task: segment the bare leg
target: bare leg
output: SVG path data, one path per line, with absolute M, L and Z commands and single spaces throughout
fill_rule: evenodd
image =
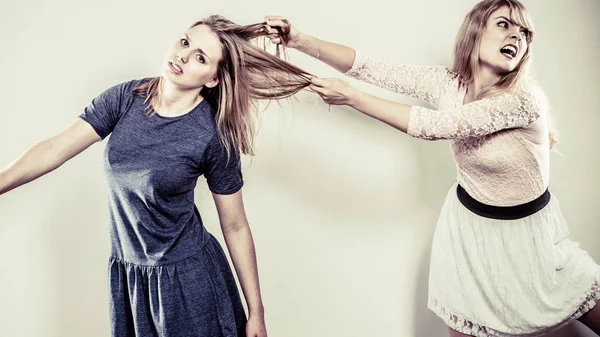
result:
M 598 335 L 600 336 L 600 304 L 596 304 L 594 308 L 582 316 L 582 317 L 578 320 L 584 324 Z
M 450 337 L 471 337 L 471 335 L 467 335 L 459 332 L 449 327 L 448 326 L 449 336 Z

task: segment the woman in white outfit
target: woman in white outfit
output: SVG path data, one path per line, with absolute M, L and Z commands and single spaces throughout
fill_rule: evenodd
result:
M 324 41 L 302 33 L 282 17 L 268 16 L 266 20 L 272 42 L 285 44 L 321 60 L 347 75 L 384 88 L 425 101 L 437 110 L 387 101 L 356 90 L 342 80 L 313 78 L 311 87 L 329 104 L 344 104 L 412 136 L 427 140 L 450 139 L 458 173 L 458 181 L 449 191 L 440 214 L 432 245 L 428 306 L 448 325 L 451 336 L 540 336 L 578 319 L 600 335 L 600 306 L 595 305 L 600 298 L 600 267 L 571 238 L 556 197 L 548 191 L 549 173 L 549 153 L 555 141 L 543 94 L 526 74 L 531 58 L 530 46 L 534 36 L 532 23 L 524 6 L 516 0 L 486 0 L 477 4 L 466 17 L 457 39 L 452 68 L 428 66 L 406 66 L 374 60 L 348 47 Z

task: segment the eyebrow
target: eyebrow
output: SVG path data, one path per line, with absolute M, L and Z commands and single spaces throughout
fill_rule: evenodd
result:
M 500 16 L 495 18 L 496 19 L 503 19 L 507 21 L 512 24 L 513 24 L 515 23 L 511 20 L 503 16 Z
M 515 22 L 503 16 L 500 16 L 495 18 L 496 19 L 503 19 L 509 22 L 510 24 L 519 26 L 520 27 L 528 31 L 529 31 L 528 29 L 515 23 Z
M 210 57 L 200 48 L 197 48 L 196 50 L 203 55 L 209 59 L 209 61 L 211 61 Z M 184 35 L 188 41 L 189 40 L 191 43 L 192 41 L 186 33 L 184 33 Z

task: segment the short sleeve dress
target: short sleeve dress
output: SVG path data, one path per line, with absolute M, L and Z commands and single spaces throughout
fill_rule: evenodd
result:
M 206 230 L 194 201 L 194 191 L 198 178 L 204 174 L 211 192 L 219 194 L 231 194 L 240 190 L 243 184 L 239 152 L 231 150 L 229 156 L 220 142 L 217 132 L 214 109 L 204 100 L 186 114 L 176 117 L 148 116 L 144 99 L 134 94 L 133 89 L 151 79 L 143 79 L 126 82 L 110 88 L 96 97 L 80 116 L 103 139 L 110 135 L 104 154 L 104 164 L 109 190 L 108 195 L 110 223 L 111 255 L 108 262 L 110 304 L 111 335 L 120 337 L 139 336 L 147 337 L 220 336 L 232 337 L 245 335 L 246 316 L 232 272 L 223 250 L 215 238 Z

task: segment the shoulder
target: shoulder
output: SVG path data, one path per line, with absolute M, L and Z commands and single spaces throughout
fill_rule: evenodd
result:
M 432 72 L 433 72 L 438 75 L 437 77 L 442 80 L 445 84 L 449 85 L 451 84 L 457 86 L 460 84 L 459 79 L 459 74 L 454 71 L 450 68 L 446 66 L 433 66 Z
M 137 95 L 134 93 L 134 89 L 147 82 L 151 79 L 137 79 L 135 80 L 131 80 L 119 83 L 108 88 L 103 91 L 97 98 L 98 99 L 109 104 L 117 104 L 120 106 L 129 106 Z
M 509 91 L 517 98 L 521 108 L 522 109 L 538 116 L 538 117 L 546 112 L 548 108 L 548 101 L 547 96 L 538 82 L 531 78 L 525 78 L 513 88 Z
M 199 103 L 189 115 L 193 119 L 195 123 L 203 129 L 203 133 L 211 137 L 217 134 L 217 108 L 213 106 L 205 99 Z
M 126 95 L 129 94 L 134 95 L 133 90 L 138 87 L 151 81 L 153 79 L 151 78 L 144 78 L 142 79 L 136 79 L 123 82 L 117 84 L 113 86 L 106 90 L 107 91 L 118 93 L 122 95 Z

